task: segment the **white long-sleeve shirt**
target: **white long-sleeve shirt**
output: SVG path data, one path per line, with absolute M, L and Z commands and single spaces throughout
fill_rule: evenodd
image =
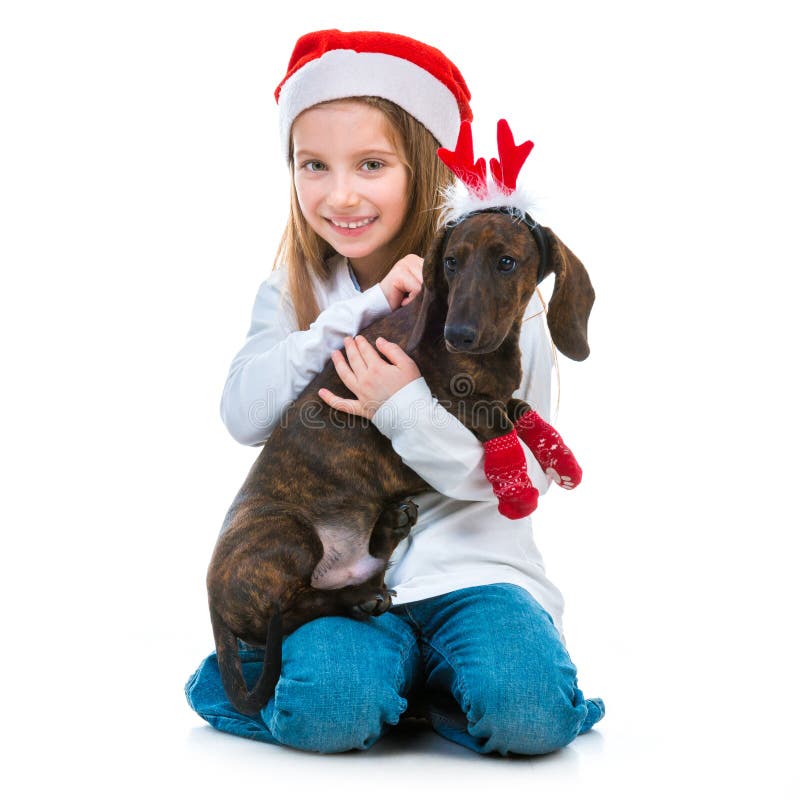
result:
M 408 537 L 394 550 L 385 584 L 396 591 L 395 605 L 418 600 L 463 588 L 499 582 L 513 583 L 527 590 L 549 613 L 562 636 L 563 595 L 546 576 L 543 561 L 532 537 L 536 514 L 513 521 L 499 514 L 497 499 L 483 471 L 484 451 L 482 443 L 432 395 L 424 377 L 419 377 L 393 394 L 378 409 L 371 420 L 409 467 L 435 488 L 414 497 L 420 514 Z M 264 443 L 286 407 L 326 365 L 332 351 L 343 347 L 345 339 L 392 311 L 378 283 L 362 293 L 344 257 L 331 257 L 332 276 L 327 282 L 313 281 L 321 313 L 307 331 L 298 331 L 286 285 L 286 267 L 275 270 L 259 287 L 245 344 L 233 359 L 221 400 L 221 417 L 236 441 L 253 446 Z M 523 377 L 515 397 L 527 400 L 545 420 L 550 416 L 552 353 L 544 313 L 523 322 L 520 337 Z M 523 442 L 531 482 L 544 494 L 550 482 Z M 535 294 L 525 314 L 525 319 L 542 311 L 541 301 Z

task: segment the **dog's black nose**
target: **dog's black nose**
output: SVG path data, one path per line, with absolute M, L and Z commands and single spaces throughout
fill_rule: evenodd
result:
M 455 348 L 460 349 L 468 348 L 474 344 L 476 337 L 476 330 L 474 326 L 463 324 L 458 325 L 446 325 L 444 329 L 444 336 L 448 343 Z

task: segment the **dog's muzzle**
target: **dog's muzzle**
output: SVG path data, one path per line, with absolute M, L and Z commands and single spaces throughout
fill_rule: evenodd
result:
M 457 324 L 453 325 L 445 325 L 444 330 L 444 338 L 451 348 L 458 351 L 469 351 L 474 345 L 477 338 L 477 331 L 474 326 L 466 324 Z

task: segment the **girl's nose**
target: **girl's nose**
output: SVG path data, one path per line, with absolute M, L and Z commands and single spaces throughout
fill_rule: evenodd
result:
M 328 204 L 333 208 L 347 208 L 355 205 L 359 202 L 357 193 L 351 181 L 348 176 L 335 176 L 332 180 L 331 188 L 328 197 Z

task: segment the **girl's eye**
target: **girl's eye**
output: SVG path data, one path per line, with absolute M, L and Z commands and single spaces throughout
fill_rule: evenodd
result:
M 324 163 L 320 161 L 309 161 L 304 164 L 302 168 L 312 172 L 316 172 L 323 171 L 325 167 Z
M 499 259 L 498 267 L 501 272 L 510 272 L 514 270 L 516 266 L 516 260 L 508 256 L 504 256 Z
M 375 160 L 369 160 L 364 162 L 363 166 L 365 170 L 370 172 L 379 170 L 383 165 L 381 161 Z

